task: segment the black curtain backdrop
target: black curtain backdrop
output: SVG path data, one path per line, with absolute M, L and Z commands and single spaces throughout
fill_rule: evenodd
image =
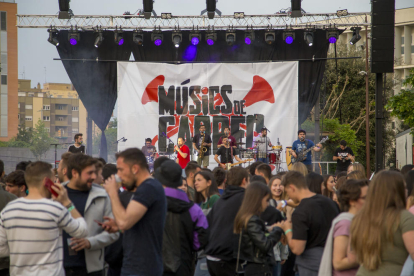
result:
M 217 40 L 212 47 L 206 44 L 204 30 L 202 34 L 202 39 L 196 47 L 192 47 L 189 38 L 190 31 L 182 31 L 183 40 L 179 48 L 175 48 L 172 41 L 172 31 L 163 31 L 163 42 L 161 46 L 155 46 L 151 39 L 151 32 L 144 32 L 144 42 L 141 47 L 132 42 L 132 31 L 124 32 L 124 43 L 121 47 L 115 44 L 113 31 L 103 31 L 104 41 L 98 49 L 93 46 L 97 34 L 91 31 L 81 32 L 78 44 L 72 47 L 68 40 L 68 31 L 59 31 L 58 38 L 60 44 L 57 49 L 61 59 L 88 59 L 111 60 L 96 62 L 75 60 L 71 61 L 62 61 L 71 80 L 90 116 L 102 131 L 102 138 L 100 148 L 100 156 L 107 159 L 107 147 L 104 131 L 110 119 L 117 97 L 117 66 L 116 61 L 128 61 L 132 50 L 136 62 L 163 62 L 167 63 L 186 62 L 260 62 L 274 60 L 278 61 L 291 60 L 299 60 L 298 92 L 299 106 L 299 124 L 305 121 L 317 100 L 325 68 L 326 60 L 310 60 L 314 58 L 326 58 L 329 45 L 325 30 L 315 30 L 313 46 L 310 47 L 304 42 L 304 30 L 295 30 L 295 41 L 289 45 L 283 41 L 283 34 L 281 30 L 276 31 L 276 41 L 271 46 L 265 43 L 265 30 L 255 30 L 255 38 L 250 45 L 245 44 L 245 31 L 236 30 L 236 42 L 231 46 L 227 45 L 225 38 L 226 31 L 217 31 Z

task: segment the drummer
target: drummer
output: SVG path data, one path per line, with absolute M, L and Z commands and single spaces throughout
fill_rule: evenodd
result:
M 254 148 L 256 148 L 258 152 L 258 156 L 257 161 L 262 161 L 262 162 L 267 164 L 269 163 L 268 156 L 267 152 L 271 149 L 272 145 L 271 141 L 269 137 L 267 137 L 267 129 L 263 127 L 261 130 L 261 135 L 255 138 L 254 139 Z
M 224 130 L 224 136 L 221 136 L 219 139 L 218 143 L 217 148 L 220 148 L 223 144 L 223 140 L 222 142 L 223 137 L 227 137 L 229 142 L 230 147 L 234 148 L 235 149 L 237 148 L 236 141 L 236 139 L 232 136 L 231 135 L 230 129 L 229 127 L 225 127 Z
M 145 141 L 145 146 L 141 147 L 143 148 L 141 149 L 145 156 L 147 160 L 150 171 L 152 171 L 153 163 L 155 158 L 156 152 L 156 147 L 152 145 L 152 139 L 150 138 L 146 138 Z

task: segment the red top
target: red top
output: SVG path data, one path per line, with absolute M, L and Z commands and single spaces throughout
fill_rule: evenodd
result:
M 190 160 L 190 150 L 187 145 L 182 145 L 184 146 L 180 147 L 181 152 L 186 153 L 187 153 L 187 157 L 185 158 L 183 158 L 179 152 L 177 152 L 177 156 L 179 161 L 179 164 L 183 170 L 189 162 Z

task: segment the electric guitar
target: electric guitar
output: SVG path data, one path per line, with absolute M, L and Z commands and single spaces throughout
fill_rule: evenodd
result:
M 231 167 L 247 162 L 253 161 L 255 159 L 247 159 L 249 160 L 245 160 L 241 162 L 235 163 L 220 163 L 223 164 L 226 166 L 225 170 L 230 170 L 231 168 Z
M 314 145 L 308 149 L 300 151 L 301 152 L 295 151 L 297 156 L 296 158 L 292 156 L 291 159 L 291 163 L 288 165 L 293 164 L 299 162 L 301 162 L 307 159 L 307 153 L 311 151 L 316 145 Z M 329 137 L 325 137 L 318 143 L 316 144 L 322 144 L 329 140 Z

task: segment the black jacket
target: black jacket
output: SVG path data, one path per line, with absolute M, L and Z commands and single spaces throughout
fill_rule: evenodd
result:
M 274 259 L 273 248 L 280 239 L 283 233 L 282 229 L 278 227 L 273 228 L 273 229 L 268 236 L 265 235 L 266 231 L 265 223 L 257 216 L 253 215 L 249 220 L 246 227 L 242 232 L 242 236 L 240 248 L 240 259 L 250 262 L 257 263 L 261 263 L 274 264 Z
M 220 198 L 213 206 L 207 217 L 208 220 L 210 233 L 209 238 L 209 242 L 205 250 L 207 255 L 215 257 L 225 261 L 235 260 L 237 256 L 238 240 L 239 235 L 233 234 L 234 223 L 234 219 L 240 207 L 244 197 L 245 189 L 237 186 L 228 186 Z

